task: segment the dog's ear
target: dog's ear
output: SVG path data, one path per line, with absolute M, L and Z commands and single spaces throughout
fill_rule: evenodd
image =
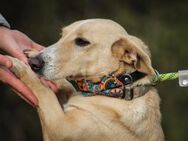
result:
M 122 38 L 118 40 L 114 43 L 113 44 L 111 50 L 112 50 L 112 54 L 113 56 L 118 58 L 121 61 L 125 63 L 135 67 L 135 69 L 141 72 L 148 74 L 153 74 L 155 73 L 153 68 L 152 67 L 151 63 L 149 50 L 148 50 L 146 45 L 139 39 L 133 36 L 128 36 L 130 37 Z

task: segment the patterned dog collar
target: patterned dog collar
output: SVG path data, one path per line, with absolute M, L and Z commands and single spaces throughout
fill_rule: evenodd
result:
M 83 96 L 88 96 L 103 95 L 118 98 L 123 98 L 127 100 L 130 100 L 136 97 L 138 97 L 138 92 L 137 94 L 138 90 L 141 96 L 142 95 L 146 93 L 149 89 L 146 88 L 145 85 L 135 86 L 137 87 L 133 88 L 129 87 L 129 85 L 138 80 L 146 76 L 144 73 L 137 71 L 134 72 L 129 74 L 126 73 L 119 76 L 114 76 L 116 75 L 111 74 L 107 76 L 103 76 L 99 82 L 95 83 L 92 82 L 88 80 L 82 79 L 84 80 L 72 80 L 70 81 L 76 89 L 77 91 L 81 91 Z

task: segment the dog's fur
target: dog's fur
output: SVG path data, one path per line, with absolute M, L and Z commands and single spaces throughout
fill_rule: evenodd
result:
M 163 132 L 160 124 L 161 120 L 160 107 L 160 99 L 155 88 L 151 88 L 144 96 L 128 101 L 121 99 L 113 98 L 105 96 L 83 97 L 67 82 L 63 80 L 64 89 L 69 95 L 68 102 L 63 107 L 63 111 L 54 93 L 47 87 L 41 84 L 39 79 L 35 75 L 28 66 L 25 65 L 16 59 L 11 58 L 13 61 L 13 70 L 19 78 L 31 88 L 39 101 L 38 111 L 40 117 L 45 141 L 128 141 L 163 141 L 164 139 Z M 78 80 L 83 78 L 95 82 L 99 81 L 99 78 L 112 72 L 119 74 L 126 71 L 128 73 L 138 70 L 147 74 L 145 78 L 141 79 L 132 85 L 149 83 L 154 71 L 151 65 L 150 54 L 147 47 L 142 41 L 135 37 L 130 35 L 118 24 L 110 20 L 100 19 L 92 19 L 75 22 L 63 29 L 62 37 L 57 43 L 46 49 L 38 55 L 45 63 L 40 73 L 47 79 L 53 80 L 60 79 L 74 79 Z M 75 38 L 81 38 L 90 42 L 85 46 L 80 46 L 75 43 Z

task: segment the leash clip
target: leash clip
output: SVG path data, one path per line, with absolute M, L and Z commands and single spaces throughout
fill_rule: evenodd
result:
M 182 87 L 188 87 L 188 70 L 181 70 L 183 71 L 178 71 L 179 75 L 179 85 Z

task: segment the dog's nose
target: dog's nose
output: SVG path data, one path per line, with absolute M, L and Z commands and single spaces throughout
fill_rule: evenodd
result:
M 42 69 L 44 65 L 44 62 L 41 56 L 39 54 L 38 56 L 31 58 L 30 58 L 28 62 L 31 67 L 33 71 L 39 73 Z

